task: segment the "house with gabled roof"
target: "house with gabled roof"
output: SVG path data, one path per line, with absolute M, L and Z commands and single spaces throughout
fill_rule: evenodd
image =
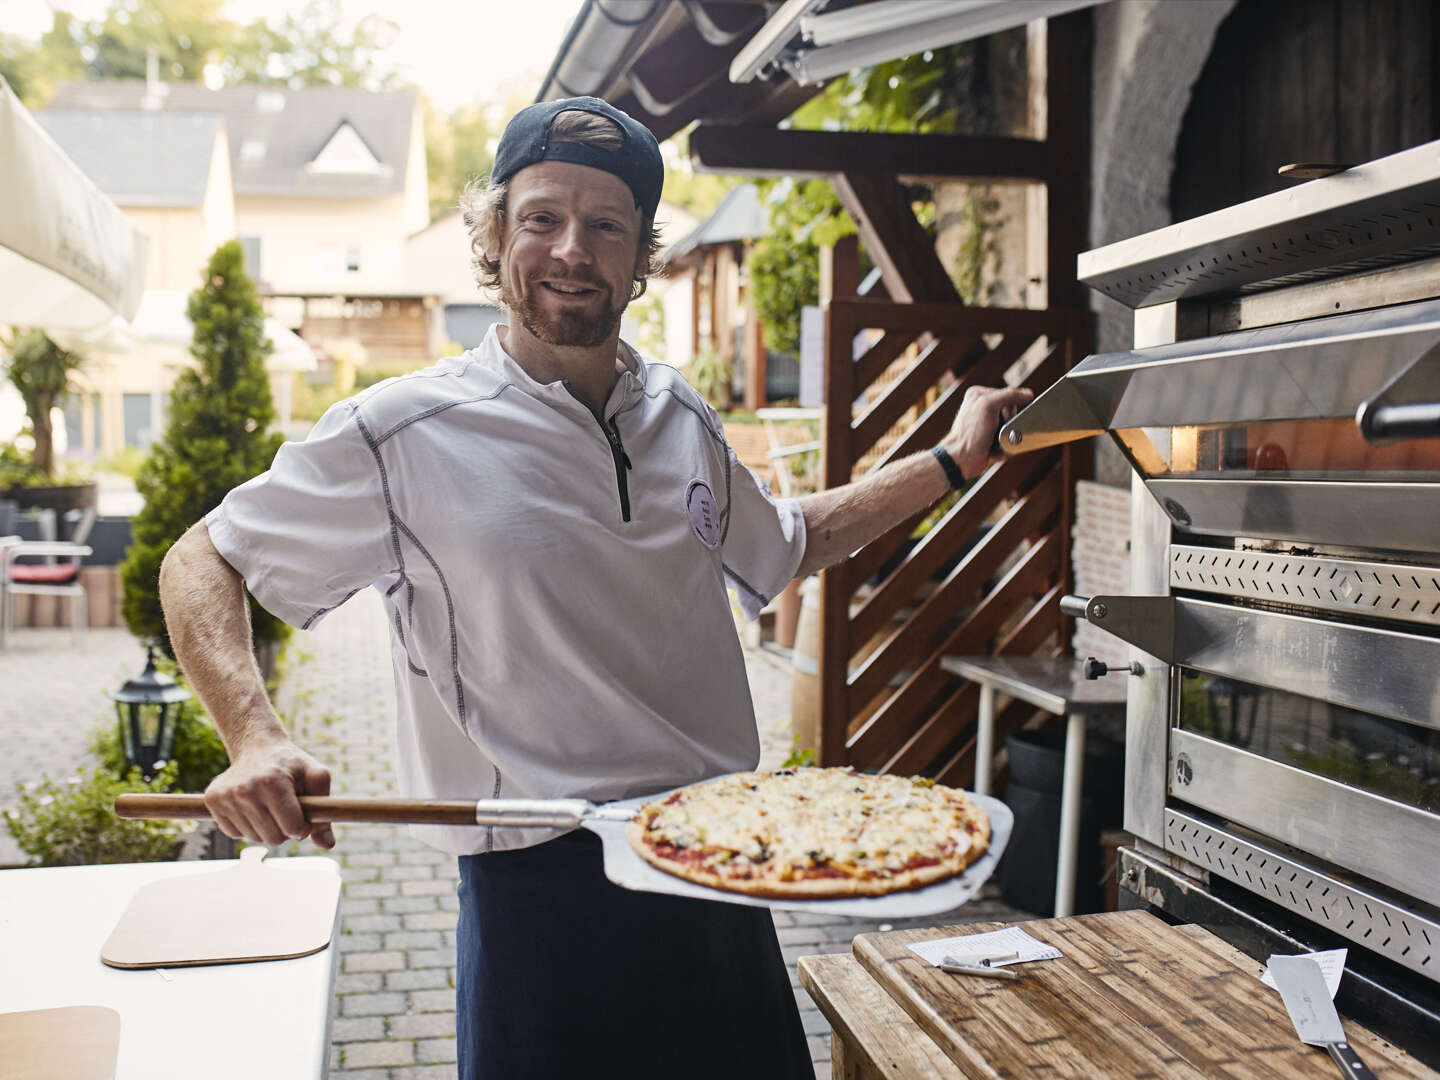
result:
M 245 86 L 210 89 L 202 85 L 131 80 L 98 80 L 60 86 L 46 114 L 124 119 L 127 131 L 147 116 L 157 130 L 171 131 L 180 116 L 206 115 L 224 133 L 233 189 L 233 236 L 240 238 L 268 311 L 317 348 L 329 341 L 360 342 L 368 364 L 395 368 L 427 364 L 445 338 L 438 305 L 407 279 L 406 238 L 429 225 L 424 132 L 418 99 L 410 92 L 373 92 L 349 88 Z M 111 155 L 139 159 L 130 164 L 149 199 L 172 183 L 161 164 L 164 155 L 136 154 L 130 145 L 106 136 L 97 138 Z M 201 264 L 197 259 L 180 287 L 192 288 Z M 102 188 L 120 165 L 95 175 Z M 128 212 L 137 206 L 111 192 Z

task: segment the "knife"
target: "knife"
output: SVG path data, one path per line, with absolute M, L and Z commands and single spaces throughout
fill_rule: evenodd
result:
M 1347 1041 L 1319 964 L 1310 956 L 1276 956 L 1269 957 L 1269 969 L 1301 1042 L 1316 1046 L 1323 1046 L 1348 1080 L 1375 1080 L 1374 1076 Z

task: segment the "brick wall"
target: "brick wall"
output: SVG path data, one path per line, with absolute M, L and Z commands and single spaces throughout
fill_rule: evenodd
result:
M 1081 480 L 1077 482 L 1074 523 L 1072 527 L 1072 566 L 1075 594 L 1082 596 L 1128 594 L 1130 567 L 1129 539 L 1130 529 L 1130 489 Z M 1128 663 L 1128 645 L 1084 620 L 1077 620 L 1071 646 L 1077 657 L 1093 656 L 1107 663 Z

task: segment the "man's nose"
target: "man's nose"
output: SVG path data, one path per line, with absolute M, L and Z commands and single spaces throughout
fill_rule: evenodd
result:
M 590 263 L 591 257 L 583 222 L 573 220 L 565 223 L 554 235 L 554 242 L 552 246 L 552 257 L 569 264 Z

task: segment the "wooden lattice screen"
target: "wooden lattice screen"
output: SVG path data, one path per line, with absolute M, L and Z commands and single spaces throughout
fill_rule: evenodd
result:
M 819 763 L 905 773 L 923 773 L 966 786 L 972 781 L 977 688 L 940 668 L 946 653 L 1021 654 L 1063 648 L 1065 633 L 1058 606 L 1067 575 L 1073 478 L 1068 450 L 1056 449 L 1007 459 L 992 467 L 957 500 L 901 560 L 896 561 L 925 514 L 905 522 L 822 574 Z M 972 385 L 1003 385 L 1005 373 L 1023 358 L 1041 358 L 1022 383 L 1040 393 L 1089 351 L 1093 322 L 1089 311 L 984 309 L 937 303 L 896 303 L 862 300 L 832 300 L 826 314 L 825 485 L 834 488 L 856 477 L 858 463 L 874 468 L 936 444 L 948 430 L 965 390 Z M 1030 713 L 1021 705 L 997 716 L 997 738 L 1016 728 Z M 853 341 L 867 330 L 872 344 L 855 358 Z M 897 379 L 893 366 L 905 356 L 913 357 Z

